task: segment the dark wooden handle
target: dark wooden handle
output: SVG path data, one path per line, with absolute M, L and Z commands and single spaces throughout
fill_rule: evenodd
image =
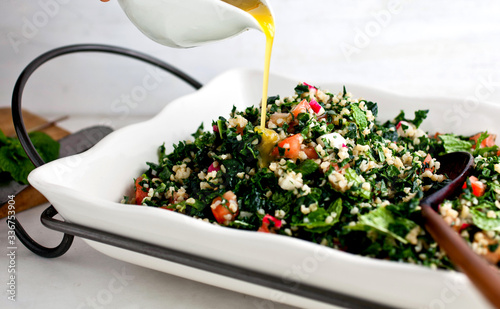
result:
M 441 216 L 434 211 L 429 205 L 422 205 L 422 216 L 424 217 L 426 228 L 439 245 L 446 253 L 455 266 L 465 273 L 482 294 L 488 299 L 493 306 L 500 309 L 500 273 L 495 269 L 485 260 L 476 254 L 464 240 L 453 230 L 446 223 Z

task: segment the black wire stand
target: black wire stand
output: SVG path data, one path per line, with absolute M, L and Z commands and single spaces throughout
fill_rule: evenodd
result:
M 56 247 L 48 248 L 41 245 L 28 235 L 18 220 L 14 219 L 16 237 L 32 252 L 42 257 L 53 258 L 61 256 L 69 250 L 75 236 L 154 257 L 186 266 L 265 287 L 328 304 L 348 308 L 358 309 L 395 308 L 372 301 L 302 283 L 298 285 L 293 283 L 287 283 L 280 277 L 207 258 L 169 248 L 148 243 L 84 226 L 55 219 L 54 216 L 58 214 L 56 209 L 51 205 L 41 214 L 41 222 L 45 227 L 64 233 L 61 243 Z M 45 163 L 32 144 L 25 127 L 21 111 L 22 92 L 29 78 L 36 69 L 46 62 L 57 57 L 68 54 L 82 52 L 102 52 L 125 56 L 145 62 L 165 70 L 197 89 L 201 88 L 202 84 L 183 72 L 169 64 L 151 56 L 125 48 L 113 46 L 96 44 L 80 44 L 66 46 L 49 51 L 34 59 L 23 71 L 19 77 L 14 88 L 12 102 L 12 113 L 15 130 L 22 146 L 35 167 L 39 167 Z

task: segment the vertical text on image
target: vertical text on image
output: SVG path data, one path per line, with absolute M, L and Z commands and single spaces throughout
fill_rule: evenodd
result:
M 8 262 L 7 271 L 8 275 L 7 286 L 7 296 L 8 300 L 12 301 L 16 301 L 16 251 L 17 249 L 15 231 L 15 218 L 16 214 L 15 205 L 15 195 L 9 195 L 7 204 L 8 204 L 7 222 L 8 226 L 7 237 L 7 250 Z

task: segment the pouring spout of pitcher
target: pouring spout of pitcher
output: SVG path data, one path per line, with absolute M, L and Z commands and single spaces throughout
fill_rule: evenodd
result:
M 186 48 L 198 46 L 208 43 L 229 38 L 249 29 L 255 29 L 262 31 L 261 27 L 254 17 L 241 9 L 219 0 L 119 0 L 121 7 L 135 26 L 149 38 L 163 45 L 179 48 Z M 266 5 L 266 1 L 261 1 Z

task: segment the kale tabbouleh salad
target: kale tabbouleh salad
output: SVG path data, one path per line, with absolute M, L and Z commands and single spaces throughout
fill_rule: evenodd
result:
M 499 150 L 495 143 L 495 135 L 484 132 L 471 137 L 448 134 L 430 135 L 418 128 L 429 112 L 422 109 L 410 117 L 401 112 L 392 121 L 380 122 L 376 120 L 378 110 L 377 103 L 361 99 L 355 99 L 344 89 L 336 95 L 304 83 L 300 83 L 291 97 L 268 97 L 266 128 L 260 128 L 260 108 L 250 106 L 241 112 L 233 108 L 228 119 L 221 117 L 214 121 L 210 130 L 204 131 L 203 124 L 193 135 L 194 141 L 180 141 L 171 153 L 166 153 L 164 145 L 159 147 L 159 163 L 147 163 L 149 169 L 135 180 L 135 197 L 124 197 L 123 203 L 134 203 L 179 212 L 207 222 L 239 229 L 292 236 L 341 250 L 370 257 L 420 264 L 435 268 L 453 268 L 452 264 L 424 228 L 420 215 L 419 200 L 430 191 L 442 187 L 447 183 L 446 175 L 439 174 L 440 163 L 435 159 L 438 155 L 456 151 L 468 151 L 475 156 L 475 167 L 473 173 L 464 184 L 459 196 L 440 205 L 439 211 L 446 222 L 470 244 L 473 250 L 498 267 L 500 259 L 500 171 Z

